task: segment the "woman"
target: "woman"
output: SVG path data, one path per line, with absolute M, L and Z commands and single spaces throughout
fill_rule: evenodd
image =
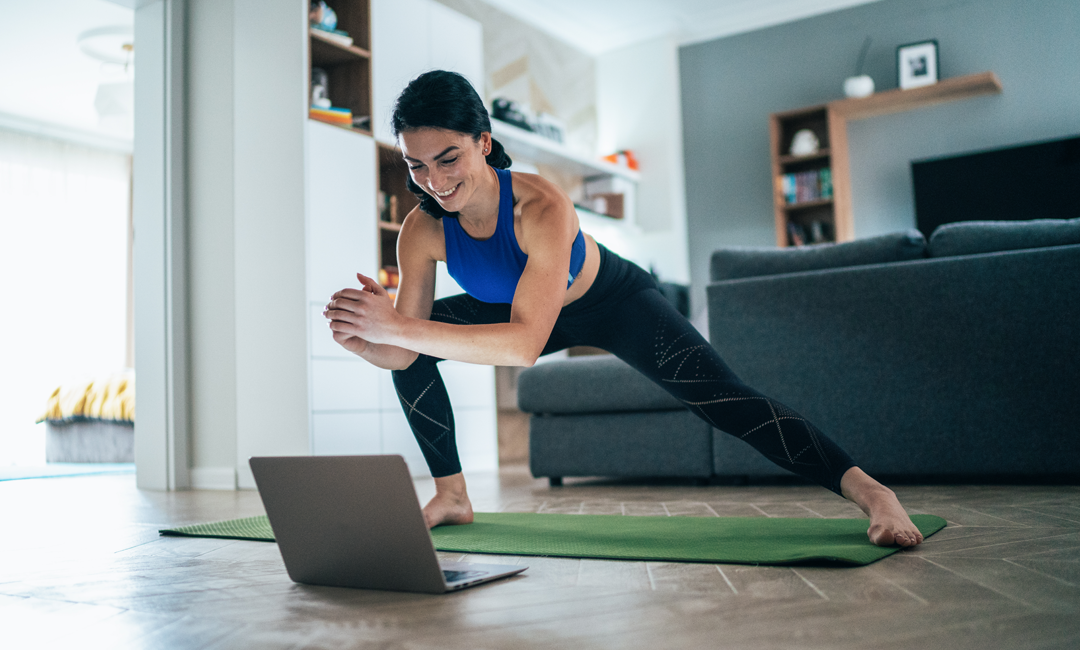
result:
M 396 101 L 391 126 L 410 169 L 410 188 L 422 201 L 404 220 L 398 242 L 399 286 L 395 303 L 375 280 L 358 274 L 363 289 L 346 288 L 334 294 L 325 312 L 336 343 L 376 365 L 391 370 L 399 398 L 435 479 L 436 494 L 423 510 L 428 527 L 472 522 L 473 514 L 457 455 L 452 410 L 436 365 L 442 358 L 487 365 L 532 366 L 540 355 L 581 344 L 607 349 L 663 387 L 714 427 L 742 438 L 776 463 L 857 503 L 871 519 L 868 535 L 874 544 L 912 546 L 923 540 L 892 492 L 861 471 L 842 449 L 790 409 L 742 384 L 705 339 L 661 296 L 649 274 L 607 250 L 581 231 L 573 204 L 561 190 L 539 176 L 506 171 L 511 162 L 492 135 L 487 110 L 469 82 L 455 73 L 434 70 L 413 80 Z M 467 294 L 434 301 L 436 262 L 442 261 Z

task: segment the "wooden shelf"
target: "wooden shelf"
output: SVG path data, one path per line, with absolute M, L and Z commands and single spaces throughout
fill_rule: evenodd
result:
M 370 52 L 354 45 L 346 46 L 335 41 L 314 28 L 310 28 L 311 44 L 311 61 L 314 66 L 331 66 L 361 60 L 369 60 L 371 56 Z
M 811 171 L 826 167 L 830 168 L 832 185 L 832 199 L 799 203 L 788 205 L 782 193 L 774 193 L 774 209 L 777 245 L 783 247 L 789 244 L 788 223 L 794 219 L 821 221 L 829 227 L 836 242 L 854 239 L 854 218 L 852 212 L 852 193 L 847 138 L 847 122 L 917 109 L 938 104 L 1003 92 L 1001 82 L 992 71 L 942 80 L 932 85 L 908 90 L 894 89 L 861 98 L 842 99 L 825 104 L 770 114 L 770 140 L 773 178 L 777 179 L 784 173 L 801 170 Z M 813 156 L 797 157 L 784 153 L 796 131 L 804 128 L 813 130 L 821 142 L 822 150 Z
M 309 117 L 308 120 L 316 122 L 362 135 L 372 137 L 372 132 L 369 130 L 324 121 Z
M 942 80 L 932 85 L 907 90 L 899 89 L 888 90 L 865 97 L 840 100 L 828 104 L 829 110 L 842 116 L 847 120 L 857 120 L 911 110 L 942 103 L 1002 92 L 1001 82 L 993 72 L 985 72 L 976 74 Z
M 829 158 L 831 154 L 829 148 L 824 148 L 813 154 L 800 156 L 792 155 L 784 155 L 778 157 L 778 162 L 782 165 L 794 164 L 811 162 Z
M 809 201 L 804 201 L 796 203 L 783 205 L 786 211 L 795 211 L 826 206 L 831 206 L 834 202 L 832 198 Z
M 492 119 L 492 134 L 512 157 L 516 155 L 533 163 L 555 166 L 571 174 L 586 178 L 598 176 L 617 176 L 638 183 L 641 175 L 634 170 L 601 160 L 593 160 L 570 150 L 557 142 L 499 120 Z
M 379 229 L 385 231 L 400 232 L 403 224 L 397 223 L 392 223 L 383 221 L 379 221 Z

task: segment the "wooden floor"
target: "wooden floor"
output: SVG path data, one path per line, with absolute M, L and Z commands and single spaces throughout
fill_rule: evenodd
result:
M 893 648 L 1080 648 L 1080 487 L 996 486 L 898 487 L 897 492 L 910 511 L 945 516 L 950 525 L 921 546 L 862 568 L 784 568 L 532 558 L 498 558 L 530 566 L 519 577 L 444 596 L 308 587 L 289 581 L 274 543 L 158 537 L 158 528 L 263 513 L 256 492 L 146 492 L 135 489 L 133 475 L 7 481 L 0 483 L 0 641 L 2 648 L 219 648 L 223 649 L 330 648 Z M 579 482 L 552 489 L 517 467 L 495 476 L 471 477 L 470 489 L 478 510 L 607 513 L 631 515 L 835 517 L 861 515 L 855 508 L 820 488 L 781 486 L 733 487 Z M 430 480 L 416 484 L 422 499 L 433 493 Z

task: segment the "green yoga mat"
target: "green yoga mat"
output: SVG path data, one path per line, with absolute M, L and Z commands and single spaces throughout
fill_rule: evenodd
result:
M 783 565 L 817 563 L 857 566 L 868 564 L 899 551 L 898 547 L 876 547 L 867 538 L 868 519 L 689 517 L 670 517 L 512 513 L 476 513 L 473 525 L 436 527 L 431 532 L 435 547 L 441 551 L 511 555 L 571 557 L 628 560 Z M 274 541 L 267 517 L 260 516 L 160 530 L 161 534 Z M 947 521 L 934 515 L 912 515 L 912 519 L 925 538 L 945 527 Z

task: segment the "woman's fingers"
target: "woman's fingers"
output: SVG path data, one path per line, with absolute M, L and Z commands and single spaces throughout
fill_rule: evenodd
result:
M 366 301 L 371 300 L 374 295 L 370 292 L 362 292 L 359 290 L 351 290 L 352 294 L 335 297 L 330 300 L 326 306 L 323 313 L 327 318 L 330 312 L 335 310 L 355 313 L 359 314 L 364 310 Z
M 345 310 L 332 309 L 328 309 L 323 312 L 324 317 L 333 322 L 351 322 L 353 319 L 354 312 Z
M 364 288 L 377 295 L 384 296 L 388 295 L 387 291 L 373 279 L 358 273 L 357 272 L 357 277 Z
M 330 300 L 342 299 L 355 300 L 363 296 L 365 293 L 369 294 L 371 293 L 361 289 L 347 288 L 334 293 Z
M 361 284 L 361 289 L 346 288 L 334 293 L 323 311 L 323 316 L 329 320 L 328 324 L 335 342 L 350 351 L 359 354 L 369 345 L 369 341 L 362 337 L 370 326 L 371 310 L 375 305 L 370 302 L 378 297 L 388 297 L 387 291 L 372 279 L 358 273 L 357 277 Z

